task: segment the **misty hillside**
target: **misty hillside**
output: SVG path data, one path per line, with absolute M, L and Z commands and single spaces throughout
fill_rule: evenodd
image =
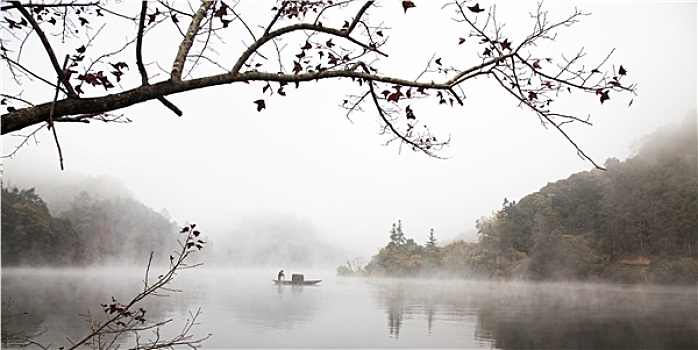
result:
M 289 214 L 273 213 L 261 213 L 256 215 L 247 217 L 223 239 L 216 240 L 216 254 L 221 264 L 227 264 L 238 266 L 272 267 L 281 269 L 299 267 L 333 267 L 344 258 L 344 254 L 340 254 L 339 249 L 321 240 L 319 232 L 308 221 Z
M 50 210 L 49 206 L 34 188 L 24 189 L 2 187 L 2 265 L 69 265 L 114 264 L 121 266 L 129 264 L 145 264 L 151 251 L 155 253 L 155 258 L 166 263 L 167 254 L 176 247 L 178 227 L 168 219 L 141 203 L 129 197 L 102 198 L 83 191 L 71 197 L 61 199 L 63 210 L 57 213 Z M 53 193 L 70 190 L 55 188 Z
M 695 116 L 689 116 L 681 124 L 662 128 L 641 140 L 634 155 L 623 161 L 613 158 L 605 162 L 606 171 L 596 169 L 574 174 L 565 179 L 550 183 L 539 190 L 516 201 L 504 199 L 502 208 L 491 216 L 478 219 L 478 243 L 455 242 L 431 250 L 416 244 L 401 244 L 391 241 L 362 269 L 343 265 L 338 271 L 345 273 L 357 272 L 385 276 L 420 276 L 438 273 L 468 277 L 503 278 L 521 278 L 541 280 L 579 280 L 596 279 L 623 282 L 698 283 L 698 130 Z
M 125 184 L 110 176 L 105 175 L 97 176 L 87 176 L 68 171 L 58 173 L 50 171 L 46 172 L 15 173 L 10 170 L 6 171 L 7 176 L 4 185 L 10 188 L 14 188 L 25 189 L 34 188 L 36 192 L 46 203 L 51 212 L 55 214 L 62 212 L 70 208 L 73 198 L 82 192 L 88 193 L 92 197 L 104 199 L 115 198 L 119 197 L 124 198 L 128 198 L 133 197 L 133 193 L 129 190 Z

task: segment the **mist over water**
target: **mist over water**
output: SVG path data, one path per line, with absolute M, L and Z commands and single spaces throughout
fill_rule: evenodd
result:
M 179 272 L 171 287 L 183 291 L 160 298 L 148 298 L 141 306 L 148 310 L 148 321 L 174 318 L 173 325 L 163 328 L 162 336 L 174 335 L 198 307 L 204 312 L 194 330 L 194 336 L 214 335 L 203 344 L 205 348 L 495 348 L 503 349 L 542 348 L 587 348 L 606 349 L 639 348 L 686 349 L 698 345 L 697 296 L 696 287 L 636 286 L 569 283 L 540 283 L 452 280 L 353 278 L 334 277 L 334 271 L 288 269 L 287 274 L 304 273 L 307 279 L 323 279 L 319 286 L 311 287 L 275 286 L 272 282 L 277 272 L 271 269 L 243 270 L 200 268 Z M 112 296 L 123 303 L 141 289 L 145 271 L 137 269 L 4 269 L 2 273 L 2 301 L 14 300 L 10 313 L 28 313 L 3 320 L 2 331 L 34 334 L 45 332 L 35 340 L 43 344 L 66 345 L 66 336 L 74 339 L 84 334 L 89 327 L 84 315 L 89 311 L 96 317 L 103 316 L 99 305 L 110 301 Z M 121 347 L 133 346 L 132 338 Z

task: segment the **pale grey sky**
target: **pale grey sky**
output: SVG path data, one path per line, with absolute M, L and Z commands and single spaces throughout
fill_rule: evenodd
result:
M 407 236 L 423 244 L 431 227 L 442 241 L 474 228 L 475 220 L 500 208 L 504 197 L 517 200 L 549 183 L 593 167 L 578 157 L 570 144 L 554 130 L 543 128 L 534 114 L 518 108 L 516 102 L 496 89 L 495 82 L 483 79 L 464 86 L 467 97 L 465 107 L 449 108 L 420 104 L 419 117 L 442 137 L 452 136 L 452 144 L 442 152 L 445 161 L 404 150 L 400 155 L 396 146 L 383 147 L 388 138 L 378 135 L 378 124 L 373 114 L 355 114 L 349 121 L 340 105 L 344 97 L 346 83 L 328 82 L 304 84 L 300 89 L 287 89 L 288 98 L 267 98 L 267 109 L 257 114 L 252 102 L 260 96 L 261 86 L 224 86 L 170 97 L 186 113 L 180 119 L 155 101 L 123 110 L 133 122 L 128 124 L 59 124 L 58 129 L 67 171 L 88 175 L 110 175 L 124 182 L 141 202 L 159 211 L 166 208 L 177 222 L 194 221 L 214 237 L 228 233 L 242 217 L 260 211 L 293 213 L 312 222 L 326 238 L 368 258 L 387 242 L 391 223 L 402 220 Z M 594 126 L 571 126 L 568 133 L 600 165 L 609 157 L 627 158 L 632 143 L 662 125 L 678 121 L 696 110 L 696 2 L 589 2 L 549 1 L 544 4 L 554 18 L 562 18 L 576 6 L 592 14 L 574 26 L 560 30 L 556 43 L 544 46 L 555 59 L 562 53 L 571 56 L 584 46 L 591 66 L 615 48 L 610 63 L 628 69 L 627 79 L 638 83 L 637 96 L 615 95 L 602 106 L 593 95 L 563 102 L 566 110 L 590 116 Z M 450 15 L 432 2 L 415 0 L 418 8 L 406 12 L 389 1 L 368 14 L 384 16 L 391 37 L 386 50 L 391 56 L 384 66 L 386 72 L 416 77 L 434 53 L 448 65 L 471 56 L 455 43 L 468 30 L 448 20 Z M 39 144 L 28 144 L 11 159 L 2 159 L 6 179 L 30 173 L 59 177 L 57 152 L 50 133 L 44 130 L 37 137 Z M 532 28 L 527 13 L 535 9 L 534 1 L 505 1 L 497 3 L 500 18 L 512 39 Z M 13 135 L 2 136 L 3 155 L 9 153 L 21 138 Z M 267 13 L 269 2 L 249 2 L 249 14 Z M 16 87 L 3 74 L 3 93 Z

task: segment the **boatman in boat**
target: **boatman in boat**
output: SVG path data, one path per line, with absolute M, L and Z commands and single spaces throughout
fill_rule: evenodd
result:
M 278 281 L 281 281 L 282 277 L 285 280 L 284 270 L 280 270 L 278 273 L 277 278 Z

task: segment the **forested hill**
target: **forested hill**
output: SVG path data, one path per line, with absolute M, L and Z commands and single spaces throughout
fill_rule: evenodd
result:
M 2 187 L 2 266 L 25 265 L 36 266 L 45 264 L 53 266 L 62 265 L 79 265 L 117 263 L 121 266 L 132 263 L 142 264 L 146 263 L 150 252 L 154 251 L 158 260 L 166 261 L 166 257 L 175 247 L 178 229 L 175 223 L 130 197 L 114 197 L 104 198 L 84 192 L 77 193 L 64 210 L 52 216 L 45 201 L 35 192 L 34 188 L 26 189 L 9 188 Z
M 383 275 L 416 275 L 426 273 L 427 265 L 421 262 L 429 261 L 428 269 L 454 274 L 471 276 L 554 280 L 563 279 L 599 279 L 625 282 L 698 283 L 698 141 L 695 115 L 685 119 L 681 124 L 659 130 L 643 139 L 633 155 L 623 162 L 612 158 L 605 162 L 606 171 L 594 170 L 574 174 L 566 179 L 551 183 L 517 201 L 504 200 L 503 207 L 492 215 L 477 220 L 478 244 L 455 242 L 430 252 L 407 244 L 390 243 L 366 265 L 365 273 Z

